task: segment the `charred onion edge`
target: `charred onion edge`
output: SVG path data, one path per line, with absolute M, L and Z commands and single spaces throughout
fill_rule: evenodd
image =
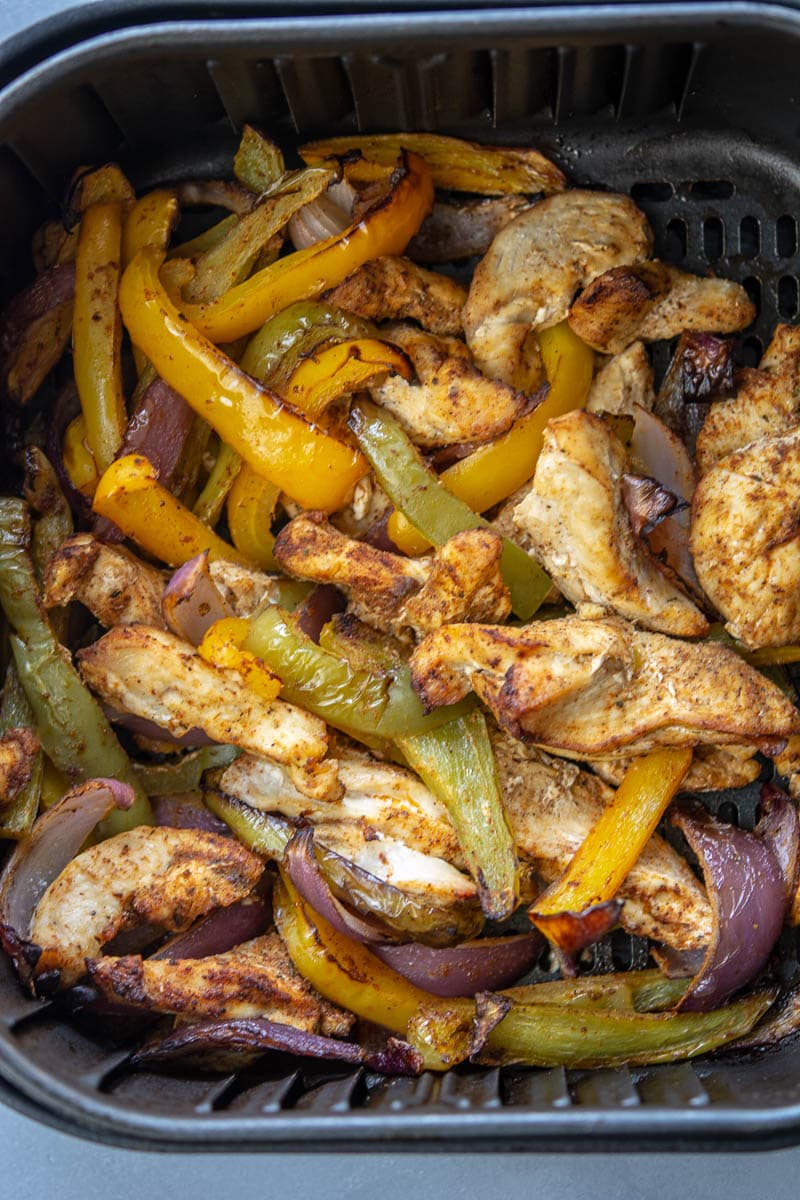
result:
M 284 864 L 291 880 L 300 895 L 311 907 L 340 933 L 362 944 L 370 945 L 395 939 L 396 935 L 379 921 L 355 914 L 333 895 L 331 888 L 323 875 L 314 853 L 314 830 L 310 826 L 298 831 L 292 838 L 285 851 Z
M 453 947 L 435 948 L 416 943 L 390 946 L 378 945 L 371 948 L 374 954 L 399 974 L 429 993 L 446 998 L 467 997 L 500 989 L 512 985 L 533 966 L 544 948 L 545 938 L 537 931 L 507 937 L 474 939 Z

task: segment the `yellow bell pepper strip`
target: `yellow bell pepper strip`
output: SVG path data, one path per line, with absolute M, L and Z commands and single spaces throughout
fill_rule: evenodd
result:
M 127 455 L 114 461 L 101 478 L 95 493 L 93 504 L 94 511 L 114 522 L 123 533 L 148 553 L 175 568 L 204 551 L 208 551 L 210 560 L 228 560 L 246 564 L 244 557 L 205 525 L 170 492 L 157 481 L 156 472 L 147 459 L 139 455 Z
M 490 195 L 563 191 L 567 181 L 562 172 L 542 154 L 530 147 L 486 146 L 452 137 L 429 133 L 402 133 L 393 134 L 344 136 L 306 144 L 298 150 L 305 163 L 317 163 L 340 158 L 357 149 L 362 156 L 346 164 L 346 176 L 354 182 L 369 182 L 385 178 L 385 168 L 394 164 L 403 149 L 423 157 L 430 166 L 436 188 Z
M 39 749 L 32 758 L 30 778 L 9 803 L 4 803 L 0 809 L 0 837 L 18 840 L 29 832 L 37 814 L 41 797 L 44 756 Z M 13 728 L 36 726 L 33 712 L 20 682 L 16 667 L 13 661 L 8 664 L 5 676 L 0 713 L 0 736 Z
M 278 567 L 273 552 L 275 538 L 271 526 L 280 491 L 278 487 L 253 471 L 249 466 L 243 464 L 233 482 L 227 497 L 227 523 L 234 546 L 251 562 L 264 571 L 276 571 Z
M 403 164 L 392 176 L 393 182 L 389 195 L 342 233 L 276 261 L 210 304 L 185 306 L 186 317 L 202 333 L 215 342 L 229 342 L 257 329 L 270 317 L 295 301 L 314 297 L 343 280 L 367 260 L 387 254 L 401 254 L 433 205 L 433 186 L 429 169 L 422 159 L 411 154 L 404 156 Z
M 276 144 L 249 124 L 245 124 L 242 131 L 241 141 L 234 158 L 233 168 L 235 177 L 245 186 L 257 194 L 261 194 L 273 185 L 283 176 L 285 169 L 283 154 Z
M 594 366 L 594 353 L 570 328 L 567 321 L 538 334 L 538 343 L 549 381 L 549 391 L 537 407 L 517 420 L 508 432 L 452 465 L 439 475 L 439 483 L 477 513 L 485 512 L 511 495 L 533 476 L 542 446 L 545 427 L 550 420 L 584 405 L 591 385 Z M 403 553 L 413 556 L 422 553 L 431 545 L 397 509 L 388 519 L 387 534 Z
M 135 193 L 129 181 L 119 167 L 113 163 L 106 163 L 98 168 L 90 170 L 80 169 L 74 174 L 68 199 L 63 217 L 64 225 L 69 229 L 77 224 L 82 214 L 91 206 L 100 204 L 119 203 L 124 213 L 129 213 L 136 200 Z
M 126 268 L 141 248 L 145 246 L 154 246 L 165 251 L 178 219 L 179 211 L 178 201 L 175 192 L 165 189 L 157 189 L 146 194 L 135 203 L 124 223 L 122 239 L 122 265 Z
M 437 477 L 423 462 L 413 444 L 395 419 L 371 403 L 359 400 L 351 409 L 349 424 L 362 450 L 372 466 L 380 484 L 398 510 L 435 545 L 440 546 L 460 531 L 490 524 L 443 487 Z M 501 563 L 503 576 L 510 593 L 514 613 L 523 620 L 529 621 L 552 587 L 549 578 L 539 565 L 517 545 L 504 538 Z
M 274 700 L 281 691 L 281 682 L 256 655 L 244 648 L 249 632 L 249 622 L 243 619 L 223 618 L 210 625 L 198 647 L 199 655 L 212 665 L 224 669 L 234 669 L 240 674 L 246 685 L 262 699 L 268 702 Z
M 573 925 L 578 916 L 613 899 L 638 859 L 689 769 L 692 758 L 692 748 L 671 748 L 654 751 L 631 764 L 614 796 L 575 854 L 563 876 L 538 897 L 528 911 L 529 918 L 552 942 L 569 953 L 572 949 Z
M 84 495 L 91 499 L 96 489 L 99 478 L 96 462 L 87 438 L 85 418 L 81 412 L 70 422 L 65 431 L 62 446 L 64 466 L 74 487 Z
M 306 300 L 292 304 L 268 320 L 250 340 L 239 363 L 244 371 L 281 391 L 300 361 L 301 356 L 312 352 L 323 344 L 378 336 L 377 328 L 356 315 L 318 301 Z
M 202 522 L 213 528 L 219 520 L 231 489 L 241 469 L 241 457 L 223 441 L 219 447 L 214 465 L 202 490 L 193 506 L 193 512 Z
M 385 342 L 367 338 L 325 345 L 300 361 L 282 392 L 289 403 L 312 419 L 320 416 L 329 405 L 344 395 L 380 384 L 392 373 L 397 374 L 408 381 L 414 374 L 412 363 L 403 352 Z
M 69 790 L 70 785 L 66 775 L 57 768 L 49 758 L 45 755 L 44 760 L 41 789 L 40 810 L 45 811 L 54 806 L 65 794 Z
M 121 325 L 117 306 L 120 272 L 121 238 L 121 208 L 118 203 L 91 205 L 82 216 L 76 259 L 75 300 L 73 323 L 73 356 L 75 379 L 86 424 L 87 437 L 99 469 L 104 471 L 113 460 L 121 446 L 127 423 L 121 376 Z
M 346 504 L 354 486 L 368 468 L 361 454 L 331 437 L 288 409 L 279 397 L 244 372 L 191 325 L 170 300 L 159 280 L 160 253 L 147 247 L 138 253 L 123 277 L 119 298 L 123 317 L 134 343 L 143 350 L 161 377 L 181 395 L 254 470 L 281 488 L 304 507 L 332 512 Z
M 19 679 L 34 715 L 36 729 L 43 749 L 58 769 L 67 774 L 71 785 L 90 778 L 111 776 L 134 787 L 135 801 L 129 811 L 116 810 L 103 825 L 105 835 L 146 823 L 151 817 L 149 803 L 137 782 L 129 760 L 93 695 L 88 691 L 57 638 L 41 605 L 33 564 L 28 548 L 30 540 L 30 519 L 26 504 L 13 498 L 0 498 L 0 604 L 14 632 L 9 640 Z

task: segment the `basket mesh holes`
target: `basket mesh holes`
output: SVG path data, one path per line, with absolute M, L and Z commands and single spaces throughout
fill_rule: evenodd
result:
M 687 229 L 686 222 L 680 218 L 674 218 L 667 223 L 665 239 L 665 256 L 667 261 L 674 262 L 681 260 L 686 256 L 687 248 Z
M 741 348 L 740 361 L 743 366 L 757 367 L 763 354 L 763 346 L 760 338 L 752 336 L 745 339 Z
M 760 228 L 758 220 L 751 216 L 746 216 L 740 221 L 739 236 L 739 252 L 743 258 L 755 258 L 760 252 Z M 786 219 L 781 217 L 781 221 Z
M 732 182 L 724 180 L 714 181 L 694 181 L 689 186 L 689 193 L 694 199 L 711 200 L 722 200 L 731 198 L 734 194 L 735 189 Z
M 783 215 L 776 221 L 776 251 L 778 256 L 782 258 L 788 258 L 793 256 L 797 249 L 797 224 L 795 218 L 789 215 Z
M 643 201 L 665 202 L 672 199 L 674 191 L 672 184 L 665 181 L 654 181 L 634 184 L 631 189 L 631 197 L 637 204 Z
M 758 314 L 761 310 L 762 296 L 762 287 L 760 279 L 754 276 L 746 277 L 742 282 L 744 287 Z
M 778 282 L 778 311 L 780 316 L 788 321 L 798 315 L 798 280 L 793 276 L 783 276 Z
M 722 257 L 725 252 L 725 230 L 722 220 L 718 217 L 708 217 L 703 224 L 703 246 L 705 255 L 709 262 L 713 263 Z

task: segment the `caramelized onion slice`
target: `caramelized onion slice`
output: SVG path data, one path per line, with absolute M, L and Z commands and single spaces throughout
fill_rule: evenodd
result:
M 271 922 L 271 905 L 259 895 L 252 897 L 213 911 L 199 920 L 189 929 L 171 938 L 149 957 L 154 960 L 165 959 L 172 961 L 202 958 L 225 953 L 233 948 L 266 932 Z
M 467 997 L 508 987 L 516 981 L 534 965 L 544 948 L 545 940 L 536 930 L 528 934 L 472 940 L 453 947 L 434 948 L 417 943 L 372 946 L 372 952 L 398 973 L 425 991 L 444 997 Z
M 314 828 L 308 827 L 294 834 L 285 852 L 284 864 L 295 887 L 304 900 L 339 932 L 360 943 L 370 945 L 393 939 L 395 935 L 379 921 L 357 915 L 334 896 L 321 870 L 314 853 Z
M 168 582 L 162 597 L 162 610 L 168 626 L 173 633 L 196 646 L 200 643 L 207 630 L 218 620 L 234 616 L 213 580 L 208 567 L 208 555 L 206 551 L 189 560 L 175 571 Z

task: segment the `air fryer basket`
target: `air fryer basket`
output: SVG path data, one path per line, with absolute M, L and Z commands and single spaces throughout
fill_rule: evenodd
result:
M 663 257 L 697 271 L 712 269 L 745 283 L 760 313 L 741 350 L 745 362 L 756 362 L 775 322 L 799 316 L 796 213 L 800 199 L 795 81 L 800 51 L 800 12 L 774 5 L 672 5 L 480 10 L 276 18 L 205 18 L 127 27 L 116 6 L 116 28 L 53 54 L 53 30 L 37 64 L 0 91 L 0 298 L 27 279 L 29 235 L 57 203 L 74 165 L 118 159 L 139 186 L 226 170 L 243 121 L 261 124 L 288 148 L 300 137 L 361 130 L 433 129 L 490 141 L 534 143 L 553 155 L 576 182 L 628 191 L 648 214 Z M 232 1078 L 146 1074 L 128 1069 L 128 1052 L 65 1022 L 51 1004 L 24 997 L 6 959 L 0 960 L 0 1072 L 18 1103 L 37 1106 L 44 1119 L 96 1137 L 152 1148 L 346 1148 L 378 1143 L 407 1148 L 626 1148 L 778 1145 L 800 1140 L 800 1042 L 749 1059 L 723 1058 L 654 1068 L 572 1072 L 469 1069 L 394 1081 L 284 1058 Z M 643 963 L 644 949 L 619 936 L 598 951 L 604 969 Z M 753 795 L 715 798 L 727 819 L 752 820 Z M 796 939 L 785 935 L 782 972 L 788 980 L 796 970 Z

